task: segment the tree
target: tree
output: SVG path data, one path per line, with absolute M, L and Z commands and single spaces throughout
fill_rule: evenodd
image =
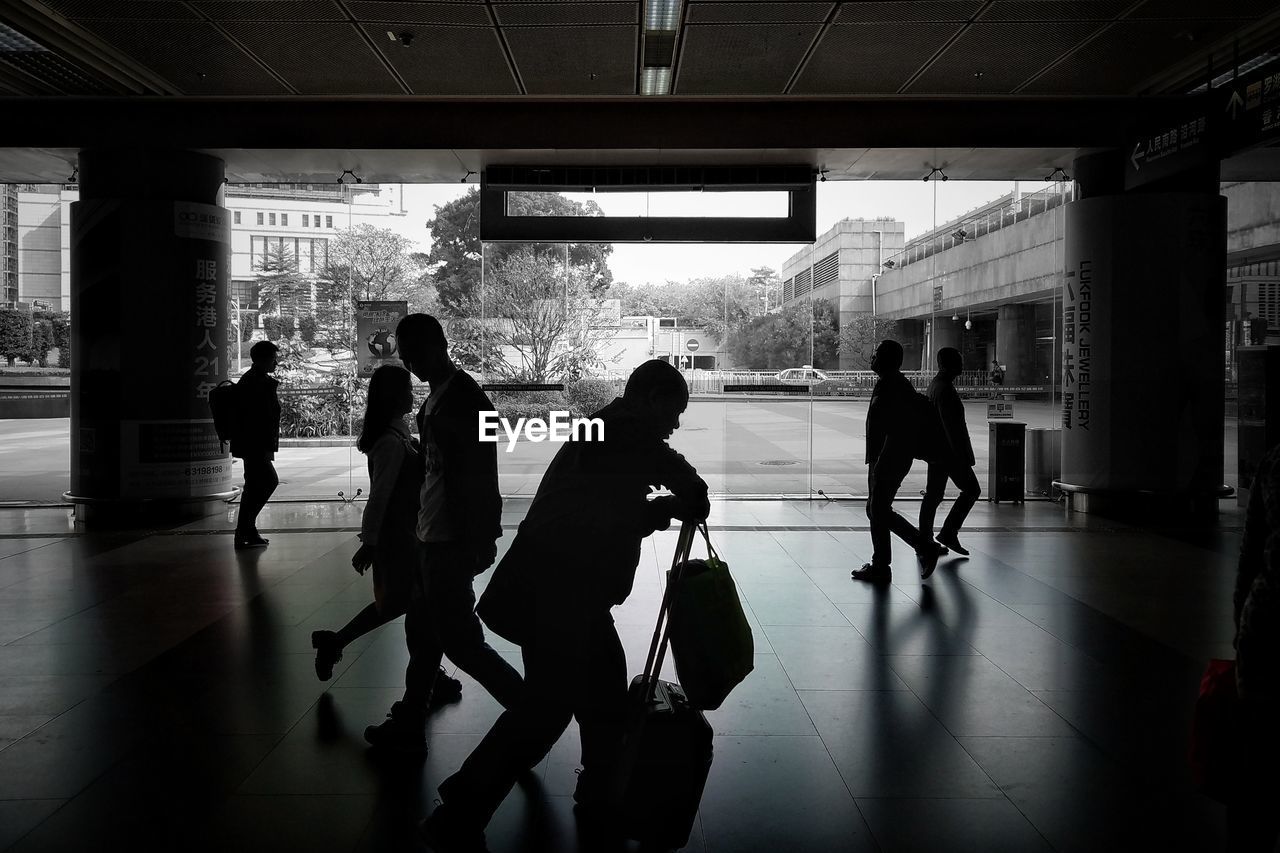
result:
M 871 358 L 879 341 L 893 337 L 896 322 L 865 313 L 857 313 L 839 329 L 838 349 L 840 357 L 849 370 L 869 370 Z
M 530 245 L 511 251 L 487 276 L 485 304 L 481 307 L 479 291 L 472 291 L 458 305 L 460 318 L 448 324 L 452 355 L 465 366 L 476 368 L 510 381 L 543 382 L 576 378 L 586 371 L 604 364 L 598 348 L 608 336 L 607 331 L 590 327 L 598 301 L 592 289 L 591 272 L 573 268 L 567 280 L 562 265 Z
M 24 357 L 31 347 L 33 339 L 33 318 L 30 312 L 14 309 L 0 308 L 0 357 L 7 359 L 9 366 L 14 366 L 15 359 Z
M 837 323 L 835 311 L 829 300 L 816 300 L 811 303 L 795 303 L 780 310 L 751 320 L 730 334 L 728 348 L 736 364 L 754 370 L 779 370 L 806 364 L 825 369 L 837 368 Z
M 475 305 L 470 297 L 479 290 L 481 257 L 479 191 L 473 187 L 466 196 L 436 207 L 436 216 L 426 223 L 433 241 L 425 262 L 441 306 L 448 315 L 463 317 L 464 305 Z M 556 193 L 510 193 L 507 197 L 509 214 L 521 216 L 598 216 L 604 214 L 592 200 L 584 204 L 569 200 Z M 607 260 L 612 251 L 612 245 L 592 243 L 569 243 L 569 265 L 593 294 L 601 294 L 613 281 Z M 563 269 L 565 245 L 557 243 L 495 244 L 485 247 L 486 269 L 500 269 L 509 255 L 528 250 L 549 260 L 557 259 Z
M 747 280 L 747 284 L 756 301 L 757 312 L 752 316 L 760 316 L 767 312 L 768 306 L 775 308 L 781 306 L 783 293 L 781 280 L 777 272 L 769 267 L 759 267 L 752 270 L 751 275 Z
M 608 289 L 607 297 L 621 299 L 623 315 L 674 317 L 680 326 L 705 328 L 710 334 L 722 339 L 751 319 L 762 314 L 763 303 L 759 298 L 760 291 L 747 279 L 737 273 L 723 276 L 698 278 L 682 283 L 632 285 L 625 283 L 616 283 Z
M 413 241 L 389 229 L 363 223 L 352 228 L 339 231 L 329 253 L 330 264 L 339 280 L 349 283 L 351 300 L 383 300 L 404 298 L 417 270 L 410 256 Z
M 291 250 L 281 241 L 269 241 L 258 278 L 260 307 L 264 314 L 287 314 L 291 316 L 297 313 L 299 298 L 310 299 L 310 280 L 298 272 L 297 259 Z

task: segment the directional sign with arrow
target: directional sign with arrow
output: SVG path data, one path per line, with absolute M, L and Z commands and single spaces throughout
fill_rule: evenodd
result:
M 1248 149 L 1280 141 L 1280 70 L 1274 64 L 1261 67 L 1221 87 L 1215 94 L 1222 106 L 1220 114 L 1222 127 L 1219 136 L 1219 156 L 1226 157 Z
M 1145 128 L 1130 136 L 1130 143 L 1126 145 L 1125 188 L 1130 189 L 1169 177 L 1203 165 L 1215 155 L 1208 141 L 1208 103 L 1204 98 L 1196 97 L 1187 99 L 1179 104 L 1166 121 Z

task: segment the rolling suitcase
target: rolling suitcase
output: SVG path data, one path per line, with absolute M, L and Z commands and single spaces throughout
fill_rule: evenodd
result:
M 686 522 L 681 530 L 669 579 L 643 674 L 633 679 L 628 692 L 628 715 L 618 776 L 614 788 L 616 814 L 624 834 L 650 848 L 679 849 L 688 843 L 712 761 L 712 730 L 703 713 L 692 706 L 679 685 L 659 679 L 669 639 L 668 612 L 698 526 Z

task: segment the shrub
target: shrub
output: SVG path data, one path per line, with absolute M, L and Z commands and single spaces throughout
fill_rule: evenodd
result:
M 71 321 L 69 312 L 60 312 L 51 315 L 51 320 L 53 332 L 53 346 L 58 349 L 59 357 L 59 366 L 68 368 L 71 366 L 72 338 Z
M 8 360 L 9 366 L 13 366 L 16 358 L 24 358 L 33 346 L 33 318 L 30 312 L 13 309 L 0 309 L 0 355 Z
M 27 350 L 21 357 L 33 366 L 47 367 L 48 353 L 53 346 L 54 336 L 52 323 L 46 319 L 34 319 L 32 325 L 32 332 L 31 341 Z
M 309 346 L 315 345 L 318 326 L 315 316 L 309 314 L 301 317 L 298 322 L 299 331 L 303 342 Z
M 560 392 L 552 391 L 536 391 L 494 395 L 491 399 L 495 409 L 500 415 L 513 423 L 520 418 L 540 418 L 546 420 L 552 410 L 562 411 L 568 408 L 564 395 Z
M 294 322 L 292 317 L 281 315 L 269 315 L 262 318 L 262 326 L 268 340 L 275 342 L 283 339 L 288 340 L 292 338 L 294 331 Z
M 565 394 L 571 411 L 577 418 L 591 416 L 623 393 L 624 382 L 599 379 L 583 379 L 567 385 Z

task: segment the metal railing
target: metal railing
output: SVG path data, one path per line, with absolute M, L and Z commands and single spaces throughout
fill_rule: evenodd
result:
M 908 242 L 903 250 L 885 259 L 885 265 L 891 269 L 900 268 L 925 259 L 939 252 L 948 250 L 967 241 L 996 231 L 1050 211 L 1070 200 L 1073 190 L 1069 184 L 1060 191 L 1056 186 L 1022 195 L 1019 204 L 1011 192 L 994 203 L 939 226 L 935 229 Z

